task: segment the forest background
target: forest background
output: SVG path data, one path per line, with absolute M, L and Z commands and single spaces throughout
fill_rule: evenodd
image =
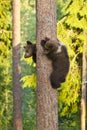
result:
M 58 89 L 58 102 L 59 124 L 59 130 L 79 130 L 80 128 L 80 111 L 81 107 L 80 106 L 82 78 L 81 76 L 83 59 L 82 61 L 83 47 L 83 46 L 87 41 L 87 1 L 85 0 L 57 0 L 57 36 L 59 40 L 60 40 L 67 46 L 70 59 L 70 70 L 66 82 L 62 84 L 61 88 Z M 24 51 L 23 47 L 25 44 L 27 40 L 29 40 L 35 43 L 36 39 L 36 18 L 35 1 L 33 0 L 21 0 L 21 62 L 22 70 L 21 74 L 22 92 L 22 103 L 23 125 L 23 129 L 26 130 L 35 130 L 36 128 L 36 66 L 33 62 L 32 58 L 26 59 L 24 59 Z M 10 0 L 0 0 L 0 130 L 12 130 L 13 126 L 12 120 L 13 116 L 12 117 L 13 109 L 13 102 L 12 81 L 12 1 Z

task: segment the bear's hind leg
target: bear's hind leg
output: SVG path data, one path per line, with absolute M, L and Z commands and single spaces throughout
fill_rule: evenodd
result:
M 55 74 L 53 72 L 50 77 L 51 84 L 54 89 L 55 87 L 55 89 L 60 87 L 60 84 L 61 86 L 59 79 L 58 81 L 58 77 L 57 76 L 57 80 Z
M 66 82 L 65 81 L 65 77 L 63 76 L 59 78 L 60 83 Z

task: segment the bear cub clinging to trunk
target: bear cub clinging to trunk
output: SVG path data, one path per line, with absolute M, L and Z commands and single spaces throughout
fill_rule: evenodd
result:
M 67 74 L 69 70 L 69 58 L 66 47 L 58 40 L 50 40 L 49 38 L 44 38 L 46 39 L 41 41 L 42 48 L 43 46 L 44 53 L 51 61 L 52 59 L 52 64 L 53 70 L 50 76 L 50 78 L 51 84 L 53 88 L 57 88 L 60 87 L 61 83 L 64 82 L 65 82 Z
M 45 40 L 41 40 L 41 45 L 43 48 L 43 52 L 52 62 L 53 71 L 52 72 L 50 76 L 50 78 L 51 84 L 53 88 L 57 88 L 60 87 L 62 82 L 65 82 L 66 77 L 69 70 L 69 58 L 66 47 L 58 40 L 50 40 L 49 38 L 45 38 Z M 30 41 L 27 41 L 27 45 L 25 47 L 24 45 L 25 51 L 25 56 L 23 57 L 27 58 L 31 56 L 33 56 L 33 59 L 35 63 L 36 61 L 36 45 L 31 43 Z

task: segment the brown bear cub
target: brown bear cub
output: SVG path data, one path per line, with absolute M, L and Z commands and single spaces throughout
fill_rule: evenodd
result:
M 43 52 L 52 62 L 53 71 L 52 72 L 50 76 L 50 78 L 51 84 L 53 88 L 57 88 L 60 87 L 62 82 L 65 82 L 67 74 L 69 70 L 69 58 L 66 47 L 58 40 L 50 40 L 49 38 L 45 38 L 45 40 L 41 40 L 41 45 L 43 48 Z M 33 59 L 35 63 L 36 61 L 36 45 L 31 43 L 30 41 L 27 41 L 27 45 L 25 47 L 24 45 L 25 51 L 25 56 L 23 57 L 27 58 L 31 56 L 33 56 Z
M 53 70 L 50 76 L 50 78 L 51 84 L 53 88 L 57 88 L 60 87 L 61 83 L 64 82 L 65 82 L 67 74 L 69 70 L 69 63 L 70 65 L 69 60 L 69 58 L 66 47 L 58 40 L 50 40 L 49 38 L 45 38 L 46 39 L 41 41 L 42 48 L 43 46 L 44 53 L 51 61 L 52 59 L 52 64 Z
M 29 57 L 33 56 L 33 61 L 36 62 L 36 45 L 31 43 L 30 41 L 27 41 L 27 45 L 25 47 L 24 45 L 25 53 L 24 57 L 26 58 L 30 58 Z

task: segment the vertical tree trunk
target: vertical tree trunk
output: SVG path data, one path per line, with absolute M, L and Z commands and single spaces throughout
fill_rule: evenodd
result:
M 36 16 L 37 22 L 37 56 L 37 86 L 38 84 L 37 93 L 37 130 L 58 130 L 58 108 L 57 110 L 58 104 L 58 99 L 57 90 L 53 89 L 50 83 L 49 77 L 52 70 L 51 61 L 46 58 L 47 57 L 43 55 L 43 50 L 40 44 L 41 40 L 45 38 L 46 37 L 48 37 L 52 39 L 56 39 L 56 0 L 36 0 L 36 10 L 37 18 Z
M 12 20 L 13 24 L 13 39 L 12 43 L 13 49 L 13 58 L 12 56 L 13 60 L 13 118 L 14 120 L 13 119 L 14 130 L 22 130 L 22 119 L 21 104 L 21 86 L 20 79 L 21 75 L 20 77 L 21 72 L 20 65 L 20 0 L 13 0 L 13 22 Z
M 87 82 L 87 51 L 86 53 L 87 49 L 87 45 L 85 44 L 83 47 L 83 56 L 82 63 L 83 61 L 82 70 L 82 90 L 81 103 L 81 130 L 86 130 L 86 88 L 87 84 L 86 86 Z

